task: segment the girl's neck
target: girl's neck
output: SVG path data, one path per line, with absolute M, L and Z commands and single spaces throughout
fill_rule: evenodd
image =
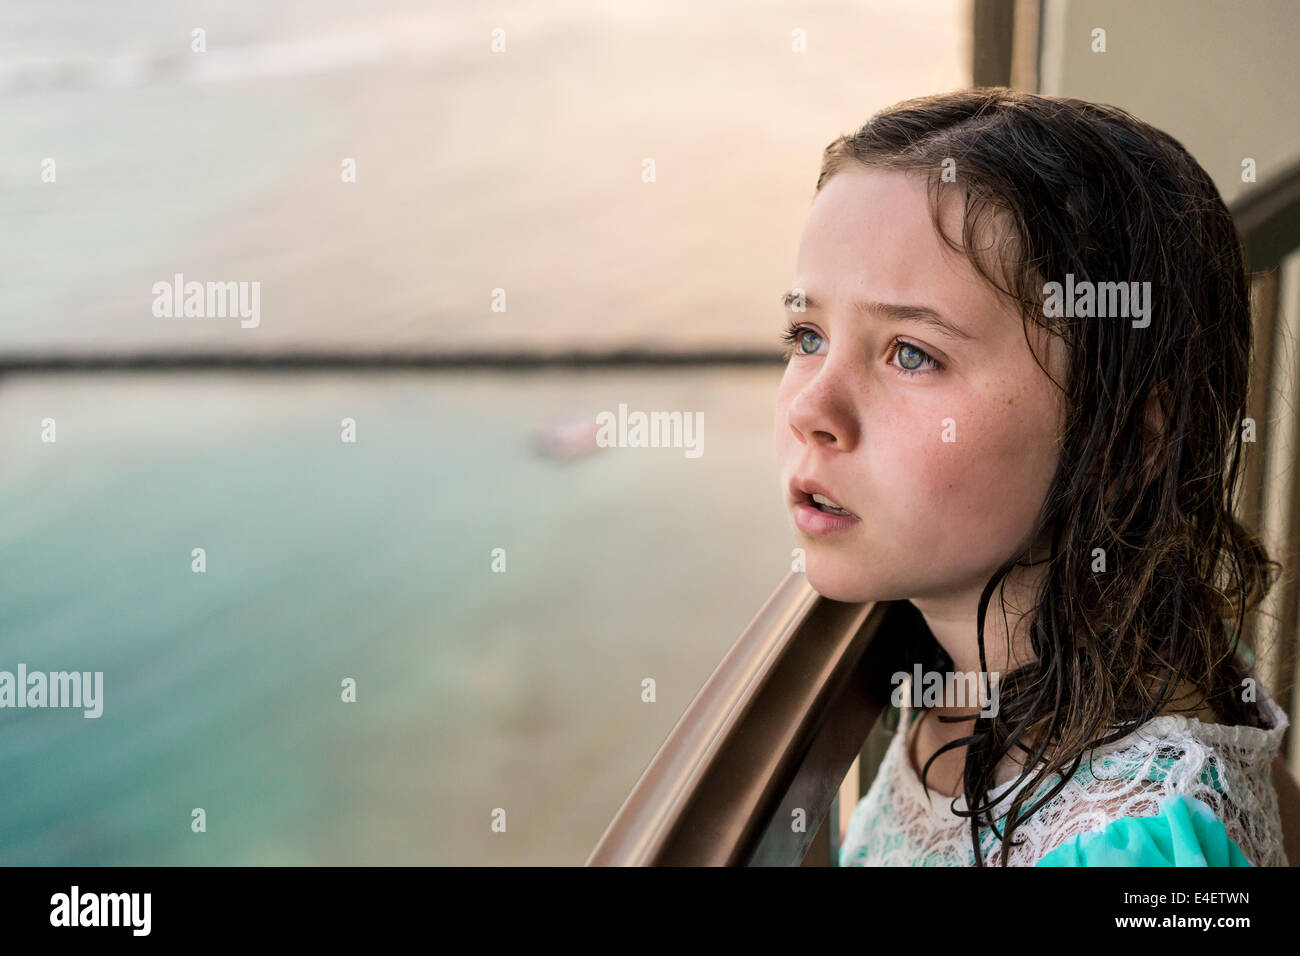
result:
M 1035 656 L 1029 641 L 1029 618 L 1038 601 L 1047 564 L 1039 548 L 1026 562 L 1014 567 L 991 595 L 985 619 L 984 642 L 985 667 L 981 668 L 976 624 L 980 598 L 988 577 L 970 582 L 965 588 L 946 594 L 911 598 L 911 602 L 923 616 L 931 632 L 952 660 L 954 670 L 960 674 L 978 674 L 992 686 L 1006 673 L 1034 660 Z M 1182 681 L 1159 715 L 1180 714 L 1209 723 L 1220 723 L 1222 718 L 1190 681 Z M 967 716 L 976 712 L 980 707 L 961 706 L 945 701 L 944 705 L 928 708 L 934 715 Z M 935 733 L 938 739 L 951 739 L 969 732 L 970 722 L 943 725 L 954 729 Z M 1158 684 L 1152 684 L 1152 694 L 1158 689 Z
M 1012 569 L 991 596 L 985 619 L 984 641 L 985 667 L 981 667 L 977 626 L 979 600 L 987 579 L 973 581 L 963 589 L 947 594 L 912 598 L 911 602 L 923 616 L 930 631 L 952 661 L 954 670 L 961 673 L 987 672 L 991 679 L 1032 661 L 1035 656 L 1030 646 L 1027 620 L 1037 602 L 1045 564 L 1018 566 Z M 937 708 L 958 714 L 965 708 Z

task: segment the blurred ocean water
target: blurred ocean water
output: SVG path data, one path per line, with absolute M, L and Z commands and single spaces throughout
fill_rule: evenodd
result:
M 770 450 L 773 369 L 696 375 L 681 373 L 371 375 L 22 377 L 0 385 L 0 436 L 9 508 L 0 535 L 0 669 L 103 671 L 103 716 L 86 720 L 79 711 L 0 709 L 0 864 L 581 863 L 640 771 L 728 646 L 789 566 L 790 538 Z M 679 449 L 608 448 L 575 462 L 546 461 L 530 449 L 535 428 L 577 410 L 611 409 L 628 399 L 637 408 L 700 410 L 704 415 L 704 455 L 691 460 Z M 357 420 L 358 442 L 339 441 L 343 417 Z M 507 834 L 489 832 L 495 807 L 507 810 Z M 188 829 L 195 806 L 207 811 L 207 834 Z M 656 679 L 658 702 L 641 703 L 641 680 Z M 57 443 L 40 442 L 40 421 L 57 422 Z M 340 701 L 345 677 L 357 680 L 357 703 Z M 194 547 L 206 549 L 206 573 L 190 570 Z M 490 570 L 497 547 L 505 549 L 505 573 Z

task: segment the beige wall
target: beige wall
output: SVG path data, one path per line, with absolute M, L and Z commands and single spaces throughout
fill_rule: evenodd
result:
M 1296 42 L 1300 34 L 1300 5 L 1292 0 L 1253 0 L 1237 3 L 1196 0 L 1042 0 L 1040 92 L 1073 96 L 1121 106 L 1180 140 L 1214 178 L 1226 202 L 1230 202 L 1248 185 L 1241 182 L 1242 157 L 1255 158 L 1259 183 L 1300 157 L 1300 85 L 1296 81 Z M 1092 30 L 1098 26 L 1106 31 L 1107 53 L 1092 53 Z

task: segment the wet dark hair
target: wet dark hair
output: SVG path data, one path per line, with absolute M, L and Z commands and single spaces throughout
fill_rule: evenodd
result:
M 1211 178 L 1176 140 L 1115 106 L 985 87 L 909 100 L 879 112 L 855 133 L 838 138 L 826 148 L 816 191 L 839 171 L 860 166 L 927 173 L 937 229 L 945 194 L 965 203 L 962 236 L 943 238 L 970 258 L 981 276 L 1020 307 L 1028 341 L 1031 322 L 1061 337 L 1068 348 L 1061 458 L 1032 534 L 984 587 L 977 615 L 981 669 L 985 671 L 984 618 L 1000 583 L 1040 539 L 1052 541 L 1040 591 L 1025 619 L 1035 660 L 1000 677 L 997 715 L 975 717 L 972 733 L 939 749 L 922 772 L 943 752 L 966 744 L 964 796 L 977 865 L 984 865 L 979 829 L 987 822 L 1002 841 L 1001 863 L 1006 866 L 1016 827 L 1060 792 L 1091 748 L 1118 740 L 1171 707 L 1177 687 L 1191 684 L 1226 724 L 1271 725 L 1240 691 L 1247 669 L 1237 652 L 1245 616 L 1263 598 L 1280 570 L 1258 538 L 1235 518 L 1252 339 L 1248 277 L 1239 234 Z M 1078 283 L 1151 282 L 1149 326 L 1136 328 L 1129 318 L 1050 316 L 1044 306 L 1044 283 L 1065 282 L 1068 274 Z M 1029 756 L 1019 782 L 1040 767 L 1028 785 L 1015 791 L 1002 833 L 987 798 L 995 769 L 1015 746 Z M 1060 780 L 1031 808 L 1020 808 L 1055 773 Z M 1106 572 L 1092 570 L 1097 548 L 1104 549 Z M 940 647 L 931 663 L 948 660 Z

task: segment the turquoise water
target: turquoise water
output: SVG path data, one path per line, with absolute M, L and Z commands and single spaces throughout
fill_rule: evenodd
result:
M 103 717 L 59 710 L 0 710 L 0 862 L 8 864 L 580 864 L 691 697 L 789 565 L 790 540 L 770 448 L 771 405 L 779 369 L 731 371 L 490 374 L 117 375 L 9 377 L 0 384 L 0 438 L 8 506 L 0 537 L 0 669 L 103 671 Z M 531 451 L 535 429 L 560 415 L 618 407 L 704 412 L 704 455 L 689 460 L 680 449 L 605 449 L 573 462 L 542 459 Z M 343 417 L 357 420 L 358 442 L 339 440 Z M 640 702 L 644 677 L 657 680 L 657 703 Z M 41 419 L 55 418 L 57 442 L 41 443 Z M 207 833 L 190 832 L 191 810 L 206 810 Z M 207 572 L 190 571 L 194 547 L 206 548 Z M 357 680 L 357 702 L 340 700 L 344 677 Z M 506 573 L 491 572 L 491 553 L 506 549 Z M 506 810 L 507 832 L 489 829 L 494 809 Z

